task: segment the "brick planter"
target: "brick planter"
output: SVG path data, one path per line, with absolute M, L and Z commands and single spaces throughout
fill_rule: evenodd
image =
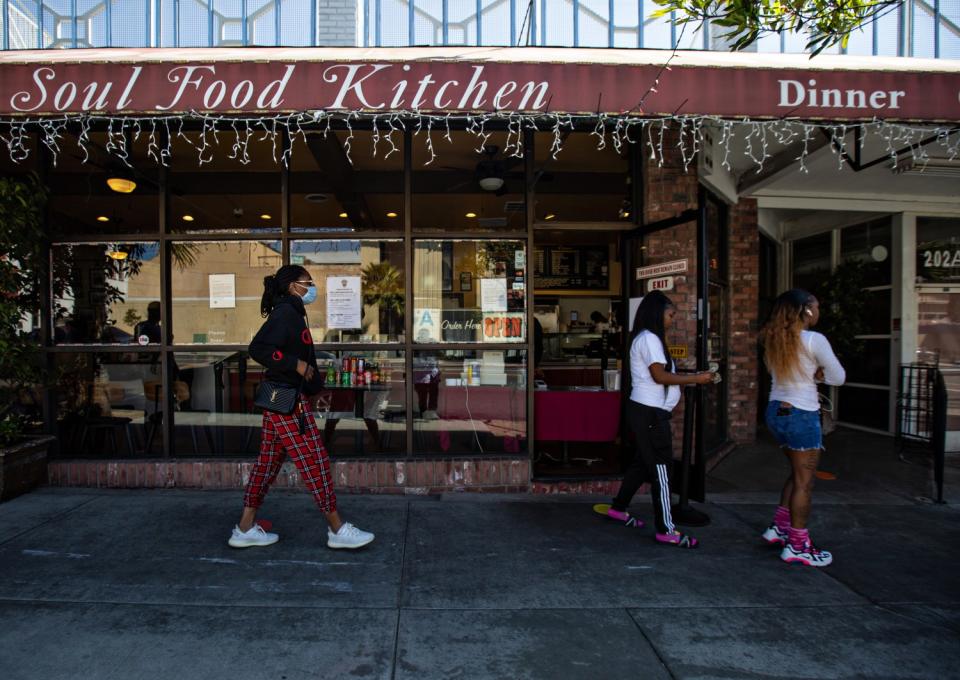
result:
M 53 442 L 55 438 L 51 436 L 38 436 L 27 438 L 23 443 L 7 448 L 0 449 L 0 501 L 5 501 L 27 492 L 46 481 L 47 475 L 47 453 L 49 444 Z

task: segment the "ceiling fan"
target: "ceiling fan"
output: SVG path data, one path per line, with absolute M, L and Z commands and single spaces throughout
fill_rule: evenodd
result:
M 496 145 L 485 145 L 482 152 L 484 157 L 475 166 L 472 180 L 462 181 L 447 188 L 448 193 L 457 191 L 475 182 L 484 191 L 492 193 L 497 196 L 505 195 L 508 191 L 506 181 L 509 171 L 515 166 L 523 162 L 523 157 L 496 158 L 500 148 Z M 463 171 L 463 168 L 451 168 L 447 169 Z

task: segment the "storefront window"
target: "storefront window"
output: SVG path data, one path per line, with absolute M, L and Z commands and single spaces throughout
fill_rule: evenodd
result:
M 65 134 L 60 142 L 56 165 L 52 167 L 44 180 L 50 191 L 48 205 L 50 232 L 55 236 L 80 236 L 88 234 L 148 234 L 157 232 L 159 221 L 159 175 L 157 162 L 148 155 L 149 135 L 143 135 L 137 140 L 121 135 L 110 138 L 104 133 L 89 133 L 84 151 L 76 134 Z M 127 143 L 129 166 L 107 151 L 107 146 Z
M 886 338 L 879 339 L 861 339 L 863 350 L 844 358 L 843 363 L 846 373 L 846 382 L 881 386 L 889 386 L 890 362 L 890 339 Z
M 559 152 L 554 151 L 555 138 L 552 132 L 538 132 L 535 136 L 536 144 L 533 185 L 536 198 L 534 219 L 538 222 L 623 222 L 629 225 L 633 220 L 632 191 L 627 153 L 629 145 L 623 144 L 619 153 L 609 138 L 604 149 L 598 149 L 598 137 L 585 133 L 573 133 L 566 137 Z
M 831 231 L 813 236 L 793 241 L 793 285 L 798 288 L 804 289 L 816 295 L 820 286 L 824 283 L 831 273 Z
M 841 256 L 844 261 L 857 260 L 865 265 L 864 287 L 883 286 L 891 284 L 891 260 L 890 256 L 892 232 L 889 218 L 882 218 L 863 224 L 844 228 L 841 232 Z
M 282 262 L 280 241 L 234 241 L 212 242 L 183 241 L 171 243 L 172 341 L 177 344 L 248 344 L 262 322 L 260 311 L 264 277 L 273 274 Z
M 306 267 L 318 289 L 317 301 L 307 311 L 314 341 L 318 343 L 333 342 L 395 342 L 403 340 L 405 287 L 404 247 L 402 241 L 384 241 L 332 239 L 328 240 L 299 240 L 291 242 L 291 262 Z
M 174 135 L 170 162 L 168 228 L 171 233 L 206 233 L 212 231 L 279 231 L 281 223 L 281 173 L 279 159 L 283 150 L 279 138 L 271 139 L 262 134 L 225 131 L 221 130 L 215 135 L 211 132 L 189 132 Z
M 129 349 L 107 353 L 57 353 L 55 357 L 57 428 L 60 454 L 67 457 L 133 457 L 147 453 L 147 443 L 153 434 L 156 454 L 162 447 L 162 434 L 159 430 L 155 396 L 163 393 L 160 354 Z
M 255 407 L 253 401 L 257 384 L 262 380 L 262 368 L 250 361 L 246 352 L 223 351 L 219 352 L 176 352 L 173 356 L 173 454 L 180 456 L 217 456 L 255 453 L 259 447 L 262 410 Z M 153 401 L 154 420 L 161 421 L 164 416 L 165 404 L 159 392 L 148 392 L 148 398 Z M 148 441 L 148 450 L 153 452 L 156 441 Z
M 711 282 L 725 282 L 727 278 L 727 251 L 726 206 L 711 196 L 706 201 L 708 261 L 709 278 Z
M 445 133 L 435 131 L 432 137 L 435 160 L 426 146 L 424 134 L 413 137 L 412 218 L 414 230 L 430 231 L 483 232 L 526 229 L 524 190 L 524 164 L 522 150 L 518 157 L 517 135 L 494 131 L 485 141 L 475 135 L 462 131 L 452 131 L 448 140 Z
M 925 359 L 933 359 L 943 365 L 960 365 L 960 291 L 940 291 L 921 288 L 918 295 L 918 347 Z
M 960 283 L 960 218 L 944 218 L 918 217 L 916 222 L 917 234 L 917 283 Z
M 418 343 L 469 342 L 521 343 L 526 341 L 527 260 L 523 241 L 452 240 L 418 240 L 414 247 L 414 305 L 413 340 Z
M 414 452 L 421 453 L 465 454 L 505 453 L 518 454 L 526 452 L 526 352 L 522 350 L 468 351 L 449 350 L 445 351 L 417 351 L 414 356 Z
M 838 420 L 878 430 L 889 431 L 889 416 L 890 390 L 885 388 L 876 389 L 864 387 L 844 386 L 839 389 L 839 397 L 836 405 Z
M 87 343 L 124 344 L 146 344 L 159 341 L 159 314 L 160 282 L 159 242 L 139 242 L 135 243 L 74 243 L 53 245 L 52 253 L 54 344 Z
M 333 455 L 400 453 L 406 450 L 406 416 L 404 351 L 318 352 L 318 361 L 324 386 L 320 392 L 312 397 L 314 408 L 327 450 Z
M 375 134 L 371 131 L 319 130 L 306 130 L 305 138 L 298 135 L 292 141 L 290 185 L 290 222 L 292 232 L 351 232 L 374 231 L 402 232 L 404 208 L 403 175 L 404 142 L 402 130 L 398 129 L 391 134 L 389 129 Z

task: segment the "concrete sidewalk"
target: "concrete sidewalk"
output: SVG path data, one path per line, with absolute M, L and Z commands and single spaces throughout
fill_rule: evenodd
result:
M 771 514 L 782 472 L 776 451 L 766 445 L 739 450 L 715 470 L 710 481 L 712 525 L 696 531 L 703 548 L 691 552 L 655 545 L 649 529 L 630 530 L 592 514 L 588 498 L 458 495 L 439 497 L 340 496 L 344 518 L 379 534 L 373 546 L 355 553 L 326 550 L 322 520 L 305 493 L 271 493 L 261 516 L 272 519 L 282 541 L 266 549 L 233 550 L 225 544 L 241 499 L 238 492 L 41 490 L 0 506 L 0 677 L 9 680 L 184 678 L 220 679 L 412 678 L 960 678 L 960 550 L 957 509 L 917 502 L 928 475 L 922 466 L 897 462 L 887 439 L 859 435 L 835 449 L 837 481 L 819 483 L 811 534 L 836 554 L 835 565 L 823 570 L 786 565 L 757 538 Z M 650 519 L 649 499 L 635 501 L 637 515 Z M 858 468 L 861 453 L 882 484 Z

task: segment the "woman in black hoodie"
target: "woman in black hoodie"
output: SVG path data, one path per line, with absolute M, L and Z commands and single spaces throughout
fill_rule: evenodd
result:
M 277 534 L 268 532 L 255 522 L 256 514 L 281 467 L 284 451 L 291 457 L 329 525 L 327 545 L 331 548 L 359 548 L 373 541 L 374 535 L 341 520 L 337 508 L 328 455 L 322 442 L 307 395 L 315 394 L 321 387 L 313 341 L 306 318 L 305 306 L 316 300 L 317 290 L 307 270 L 297 265 L 284 265 L 273 275 L 265 278 L 260 313 L 267 318 L 249 346 L 249 355 L 266 368 L 266 379 L 299 388 L 301 392 L 294 412 L 286 415 L 264 410 L 260 454 L 250 473 L 244 497 L 243 513 L 228 542 L 230 546 L 239 548 L 271 545 L 279 539 Z

